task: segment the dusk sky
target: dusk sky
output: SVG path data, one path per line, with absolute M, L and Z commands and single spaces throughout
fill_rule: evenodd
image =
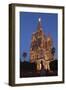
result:
M 46 36 L 50 35 L 53 41 L 53 46 L 54 46 L 56 50 L 55 52 L 55 56 L 57 59 L 58 55 L 57 56 L 58 52 L 57 49 L 58 51 L 58 44 L 57 46 L 58 42 L 58 20 L 57 22 L 58 18 L 58 15 L 57 14 L 49 13 L 41 13 L 27 12 L 20 12 L 20 57 L 23 62 L 23 57 L 22 56 L 23 52 L 27 52 L 27 56 L 26 60 L 29 61 L 30 59 L 29 60 L 30 56 L 29 56 L 31 41 L 32 33 L 37 31 L 38 21 L 39 17 L 41 17 L 42 22 L 41 20 L 43 31 L 44 32 Z

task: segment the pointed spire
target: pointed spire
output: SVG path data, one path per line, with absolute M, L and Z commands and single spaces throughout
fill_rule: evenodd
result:
M 38 30 L 42 30 L 41 19 L 41 17 L 39 17 L 38 22 Z
M 40 21 L 38 22 L 41 22 L 41 18 L 37 19 Z

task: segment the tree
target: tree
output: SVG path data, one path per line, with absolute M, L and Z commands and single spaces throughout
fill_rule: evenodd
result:
M 58 60 L 53 60 L 55 61 L 52 61 L 48 64 L 50 64 L 50 69 L 53 71 L 58 71 Z
M 54 46 L 51 50 L 51 52 L 53 55 L 53 57 L 55 53 L 55 49 Z
M 23 52 L 23 55 L 22 55 L 24 59 L 25 62 L 27 55 L 27 53 L 25 52 Z

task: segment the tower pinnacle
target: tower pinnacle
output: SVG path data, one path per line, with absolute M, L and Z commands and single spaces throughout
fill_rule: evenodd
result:
M 38 21 L 39 19 L 39 22 L 41 22 L 41 18 L 39 17 Z
M 38 30 L 42 30 L 41 19 L 41 17 L 39 17 L 38 20 Z

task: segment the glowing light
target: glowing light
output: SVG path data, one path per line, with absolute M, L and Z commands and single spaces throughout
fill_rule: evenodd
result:
M 39 18 L 39 23 L 41 20 L 41 18 Z

